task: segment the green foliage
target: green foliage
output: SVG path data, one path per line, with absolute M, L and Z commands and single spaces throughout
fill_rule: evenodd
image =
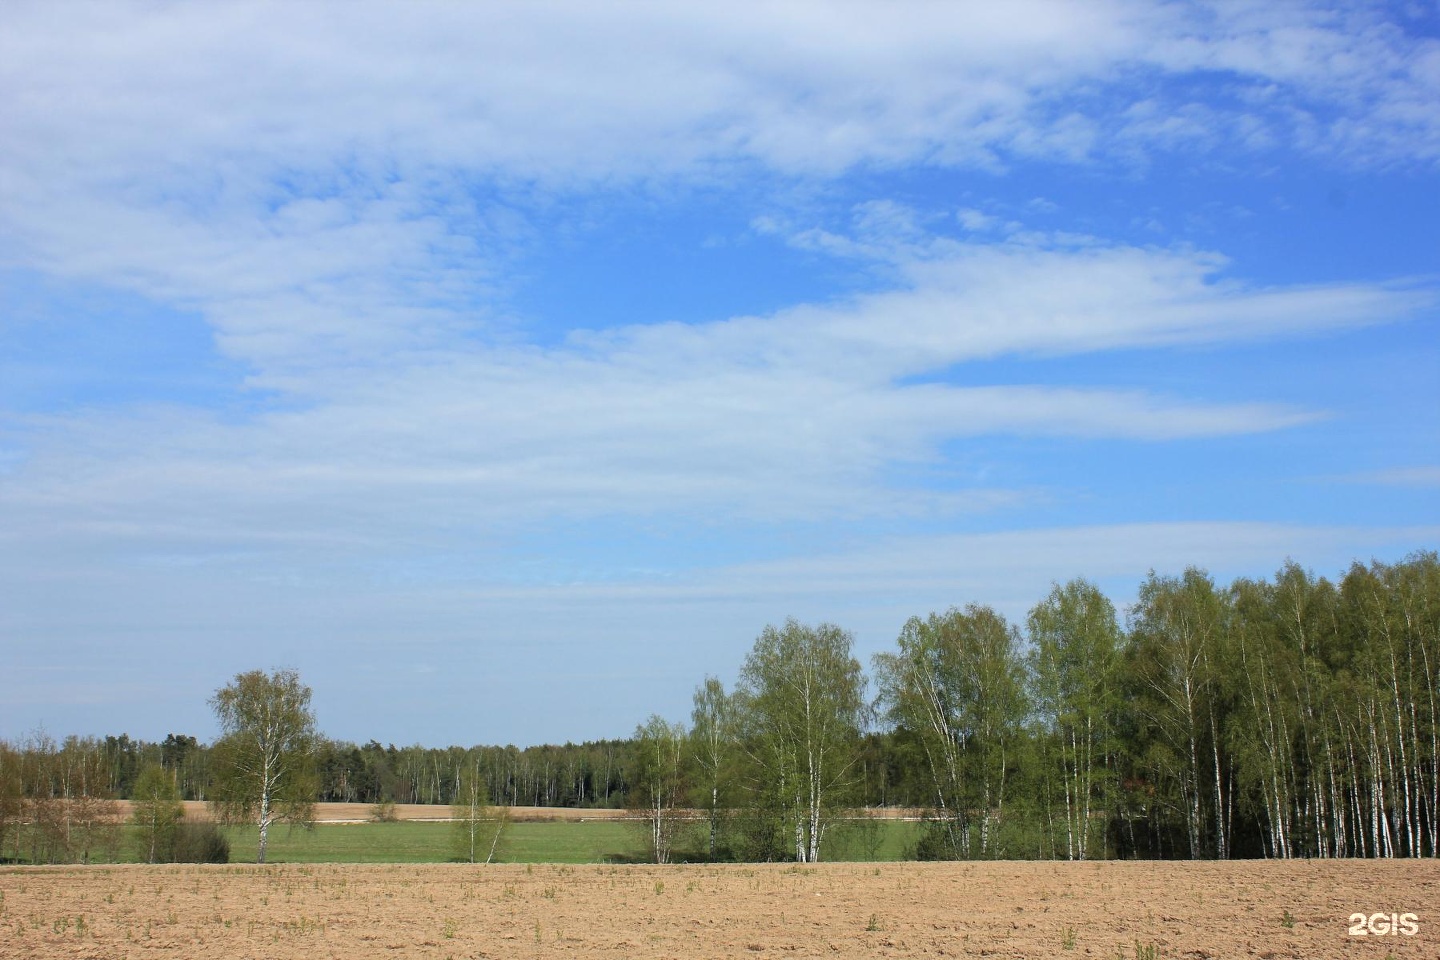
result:
M 1008 786 L 1026 709 L 1023 664 L 1019 657 L 1019 632 L 991 608 L 973 605 L 922 621 L 912 617 L 898 638 L 899 653 L 876 655 L 875 664 L 881 704 L 889 721 L 912 732 L 926 757 L 932 826 L 921 843 L 923 854 L 943 859 L 1007 856 L 1003 827 Z
M 22 824 L 21 817 L 24 803 L 22 753 L 0 740 L 0 862 L 4 861 L 8 840 L 15 838 Z
M 489 792 L 477 763 L 462 768 L 451 809 L 452 823 L 452 850 L 456 859 L 472 863 L 488 861 L 493 839 L 497 839 L 500 825 L 488 802 Z
M 1137 940 L 1134 945 L 1134 960 L 1160 960 L 1163 954 L 1158 944 L 1152 943 L 1143 945 Z
M 1157 784 L 1185 835 L 1188 855 L 1193 859 L 1206 855 L 1229 857 L 1229 804 L 1233 803 L 1233 786 L 1226 777 L 1226 745 L 1219 735 L 1229 696 L 1224 640 L 1231 618 L 1229 603 L 1204 572 L 1190 567 L 1180 578 L 1151 575 L 1142 585 L 1134 611 L 1129 664 L 1133 676 L 1134 703 L 1147 731 L 1152 731 L 1166 763 L 1155 771 Z
M 69 736 L 60 744 L 41 731 L 11 753 L 0 772 L 8 782 L 1 785 L 0 814 L 6 820 L 0 834 L 8 835 L 12 860 L 36 863 L 88 863 L 115 860 L 121 843 L 121 815 L 110 794 L 101 743 L 93 738 Z
M 740 756 L 736 746 L 737 729 L 733 701 L 717 678 L 707 677 L 693 695 L 692 724 L 690 735 L 689 753 L 695 773 L 691 794 L 693 807 L 704 811 L 706 819 L 706 859 L 713 861 L 720 857 L 727 843 L 724 834 L 727 809 L 735 802 L 733 785 Z
M 592 807 L 622 805 L 634 748 L 630 740 L 607 740 L 565 745 L 442 747 L 383 745 L 373 740 L 361 745 L 326 740 L 318 746 L 316 765 L 320 783 L 319 802 L 452 804 L 461 768 L 477 765 L 491 792 L 489 802 L 493 805 Z
M 865 682 L 859 663 L 851 655 L 853 636 L 831 623 L 812 628 L 788 619 L 783 628 L 765 627 L 743 665 L 733 705 L 738 739 L 746 758 L 749 802 L 742 834 L 751 842 L 750 855 L 769 860 L 785 850 L 799 862 L 818 861 L 825 833 L 841 810 L 854 805 L 855 767 L 861 730 L 869 712 L 863 696 Z
M 183 863 L 228 863 L 230 859 L 230 841 L 220 827 L 211 822 L 182 822 L 177 825 L 170 860 Z
M 647 722 L 636 729 L 635 738 L 637 748 L 630 789 L 630 807 L 642 817 L 636 822 L 644 828 L 649 858 L 653 863 L 666 863 L 670 861 L 676 838 L 683 824 L 680 802 L 684 794 L 684 759 L 687 734 L 682 724 L 672 724 L 657 715 L 652 715 Z
M 995 611 L 975 605 L 907 622 L 894 649 L 875 657 L 883 726 L 869 731 L 863 679 L 843 629 L 788 623 L 761 633 L 732 694 L 711 677 L 695 692 L 692 728 L 681 743 L 640 730 L 632 740 L 529 747 L 405 747 L 327 742 L 315 735 L 308 691 L 292 672 L 242 674 L 213 700 L 225 734 L 212 747 L 173 733 L 160 745 L 118 736 L 0 743 L 0 860 L 37 863 L 104 860 L 117 854 L 116 790 L 127 790 L 142 810 L 158 765 L 185 798 L 212 798 L 223 816 L 253 820 L 247 843 L 288 814 L 303 824 L 315 797 L 364 803 L 455 802 L 470 768 L 487 784 L 490 805 L 618 806 L 627 795 L 642 810 L 658 770 L 669 769 L 684 789 L 662 789 L 659 811 L 687 807 L 697 815 L 668 842 L 671 860 L 889 858 L 901 847 L 919 857 L 1433 856 L 1440 831 L 1440 559 L 1428 551 L 1395 563 L 1355 564 L 1333 583 L 1288 562 L 1273 577 L 1218 586 L 1203 570 L 1147 577 L 1123 631 L 1111 603 L 1091 584 L 1077 580 L 1055 588 L 1025 618 L 1029 643 Z M 290 773 L 271 779 L 269 819 L 255 786 L 255 738 L 241 703 L 265 701 L 245 692 L 266 687 L 293 691 L 301 734 Z M 556 841 L 555 825 L 518 824 L 486 835 L 497 859 L 645 859 L 639 839 Z M 412 850 L 404 842 L 380 857 L 339 849 L 338 858 L 444 860 L 449 852 L 444 829 Z M 861 805 L 926 809 L 927 820 L 900 825 L 849 819 Z M 303 848 L 320 860 L 340 835 L 328 830 L 276 838 L 277 849 Z M 161 845 L 130 824 L 123 852 L 161 860 Z M 661 740 L 672 747 L 664 764 L 653 763 Z
M 257 862 L 264 863 L 269 830 L 275 822 L 311 823 L 318 782 L 315 771 L 315 756 L 319 740 L 314 716 L 310 708 L 311 692 L 294 670 L 286 669 L 267 674 L 259 670 L 237 675 L 231 683 L 217 691 L 211 702 L 223 734 L 211 751 L 214 766 L 213 803 L 219 817 L 227 822 L 254 821 L 258 829 Z
M 176 859 L 173 855 L 177 829 L 184 816 L 184 810 L 174 778 L 160 766 L 152 764 L 145 767 L 136 778 L 132 793 L 132 812 L 130 821 L 136 828 L 135 837 L 140 857 L 144 862 L 153 863 Z
M 1118 786 L 1114 770 L 1118 748 L 1112 720 L 1119 711 L 1118 666 L 1121 635 L 1113 604 L 1091 583 L 1077 580 L 1053 588 L 1049 596 L 1030 612 L 1027 621 L 1031 645 L 1027 666 L 1034 732 L 1027 768 L 1031 788 L 1024 793 L 1041 801 L 1031 812 L 1034 823 L 1042 817 L 1054 827 L 1044 831 L 1038 847 L 1040 856 L 1086 859 L 1103 852 L 1105 823 L 1095 813 L 1111 809 Z
M 310 829 L 277 830 L 271 838 L 269 863 L 425 863 L 446 862 L 453 857 L 453 824 L 441 822 L 402 821 L 394 823 L 326 824 Z M 645 849 L 629 823 L 613 820 L 583 821 L 514 821 L 505 826 L 493 862 L 508 863 L 628 863 L 645 861 Z M 224 827 L 224 833 L 236 846 L 254 845 L 258 831 L 254 825 Z

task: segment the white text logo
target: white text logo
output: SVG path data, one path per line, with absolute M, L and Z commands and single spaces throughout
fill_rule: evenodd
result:
M 1394 935 L 1414 936 L 1419 932 L 1418 917 L 1415 913 L 1376 913 L 1368 915 L 1356 912 L 1349 917 L 1350 926 L 1348 931 L 1351 936 L 1360 936 L 1373 935 L 1377 936 Z

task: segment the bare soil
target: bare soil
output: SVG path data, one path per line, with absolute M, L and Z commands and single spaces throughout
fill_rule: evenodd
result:
M 394 866 L 132 866 L 0 869 L 0 958 L 367 958 L 377 957 L 492 958 L 566 956 L 600 958 L 830 957 L 1169 958 L 1440 958 L 1440 861 L 1197 862 L 1030 863 L 665 866 L 398 865 Z M 1352 913 L 1418 913 L 1418 934 L 1350 935 Z

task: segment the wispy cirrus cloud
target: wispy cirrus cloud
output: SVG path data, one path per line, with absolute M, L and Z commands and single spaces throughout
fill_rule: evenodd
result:
M 1284 144 L 1382 162 L 1431 163 L 1440 148 L 1440 50 L 1365 7 L 1344 14 L 1287 5 L 1161 6 L 1115 2 L 924 6 L 905 11 L 826 5 L 754 6 L 743 17 L 625 5 L 533 4 L 502 10 L 437 5 L 402 20 L 386 5 L 240 3 L 212 7 L 18 4 L 7 7 L 1 50 L 0 260 L 11 265 L 109 283 L 204 310 L 229 350 L 277 362 L 285 350 L 408 347 L 426 329 L 475 321 L 529 227 L 509 209 L 538 184 L 551 191 L 657 179 L 712 180 L 760 172 L 783 177 L 829 177 L 857 167 L 907 165 L 1000 167 L 1012 156 L 1090 163 L 1172 150 L 1266 150 Z M 1186 77 L 1230 92 L 1202 103 L 1186 94 Z
M 1421 465 L 1417 466 L 1398 467 L 1349 475 L 1340 479 L 1347 482 L 1383 486 L 1429 488 L 1440 488 L 1440 466 L 1432 465 Z
M 1219 403 L 1134 389 L 970 382 L 972 364 L 1007 355 L 1057 355 L 1274 336 L 1401 319 L 1428 301 L 1422 292 L 1363 285 L 1273 291 L 1213 280 L 1218 260 L 1207 254 L 1097 246 L 1059 250 L 1017 243 L 1009 247 L 954 247 L 904 263 L 909 287 L 771 314 L 698 324 L 635 325 L 604 331 L 576 330 L 554 347 L 445 342 L 446 349 L 417 349 L 380 367 L 339 364 L 307 370 L 304 390 L 318 402 L 233 423 L 194 411 L 52 420 L 31 464 L 32 492 L 9 503 L 32 514 L 45 502 L 123 513 L 161 513 L 211 497 L 246 530 L 289 528 L 299 504 L 366 502 L 387 530 L 441 515 L 492 523 L 504 517 L 725 510 L 770 521 L 884 514 L 896 510 L 896 493 L 884 478 L 894 463 L 935 463 L 949 441 L 988 436 L 1107 438 L 1155 441 L 1262 433 L 1313 422 L 1326 411 L 1269 403 Z M 930 510 L 964 507 L 964 493 L 934 492 Z M 982 488 L 977 503 L 1004 503 Z M 325 507 L 308 520 L 323 525 Z
M 1004 151 L 1078 159 L 1106 154 L 1126 104 L 1188 106 L 1183 87 L 1163 82 L 1192 76 L 1224 78 L 1230 97 L 1215 107 L 1251 117 L 1283 134 L 1308 126 L 1317 142 L 1393 129 L 1370 147 L 1396 158 L 1433 159 L 1438 50 L 1422 24 L 1407 32 L 1406 10 L 1247 3 L 1158 5 L 1110 0 L 1085 5 L 1029 0 L 1000 7 L 973 5 L 757 4 L 719 12 L 621 4 L 537 3 L 500 10 L 436 4 L 399 18 L 388 5 L 235 3 L 199 10 L 173 5 L 79 4 L 60 10 L 43 3 L 9 5 L 0 79 L 8 93 L 4 122 L 12 165 L 110 185 L 133 196 L 200 205 L 220 204 L 257 164 L 295 174 L 353 167 L 373 176 L 435 165 L 531 179 L 645 176 L 692 165 L 746 159 L 781 170 L 832 173 L 858 163 L 991 163 Z M 167 173 L 163 192 L 136 177 L 141 169 Z
M 46 680 L 49 651 L 81 649 L 117 677 L 127 666 L 112 638 L 150 636 L 204 684 L 216 679 L 184 644 L 197 630 L 249 660 L 354 635 L 376 676 L 397 673 L 391 645 L 516 652 L 515 636 L 548 651 L 631 642 L 653 650 L 697 617 L 742 645 L 758 620 L 788 613 L 842 617 L 872 631 L 923 606 L 972 599 L 1017 605 L 1048 575 L 1115 576 L 1166 563 L 1266 564 L 1290 550 L 1324 556 L 1433 535 L 1433 529 L 1264 522 L 1265 508 L 1226 492 L 1270 484 L 1270 508 L 1291 490 L 1250 464 L 1351 414 L 1268 356 L 1260 378 L 1169 377 L 1197 355 L 1403 329 L 1434 318 L 1435 281 L 1323 268 L 1267 274 L 1239 237 L 1106 229 L 1135 218 L 1192 223 L 1210 185 L 1192 171 L 1226 169 L 1268 186 L 1275 166 L 1432 173 L 1440 152 L 1440 53 L 1404 8 L 1037 1 L 1001 4 L 759 4 L 721 9 L 563 2 L 514 5 L 10 3 L 0 9 L 0 262 L 14 289 L 85 290 L 54 310 L 124 339 L 146 306 L 187 328 L 186 357 L 139 373 L 181 379 L 194 357 L 219 369 L 190 390 L 110 398 L 77 390 L 72 402 L 0 412 L 0 565 L 21 601 L 0 611 L 0 634 L 24 645 L 18 668 L 61 703 L 66 685 Z M 606 246 L 611 203 L 702 218 L 700 197 L 734 218 L 712 230 L 754 253 L 730 262 L 737 286 L 771 252 L 821 264 L 814 281 L 673 322 L 630 305 L 677 242 L 647 220 L 636 252 L 577 279 L 557 263 L 587 229 Z M 43 293 L 27 311 L 24 357 L 0 357 L 0 372 L 67 357 L 63 323 L 45 355 Z M 553 315 L 527 314 L 525 292 L 558 280 L 574 289 Z M 1178 177 L 1166 212 L 1137 197 L 1154 170 Z M 128 354 L 96 344 L 89 363 L 141 364 L 168 344 Z M 586 293 L 614 285 L 620 308 L 599 322 Z M 1199 450 L 1208 462 L 1155 469 L 1152 454 Z M 491 694 L 519 697 L 527 659 Z M 1101 503 L 1083 522 L 1060 510 L 1092 495 Z M 1223 472 L 1210 499 L 1187 476 Z M 990 189 L 1040 170 L 1003 202 Z M 678 654 L 689 680 L 713 666 Z M 1157 477 L 1167 485 L 1137 504 L 1136 489 Z

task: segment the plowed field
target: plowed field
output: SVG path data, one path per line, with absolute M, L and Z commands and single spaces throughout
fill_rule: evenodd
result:
M 0 872 L 0 958 L 254 958 L 489 957 L 896 957 L 1305 958 L 1440 958 L 1440 862 L 1309 861 L 1305 862 L 1175 863 L 824 864 L 817 866 L 330 866 L 159 866 L 7 868 Z M 1418 913 L 1417 934 L 1350 934 L 1352 913 Z

